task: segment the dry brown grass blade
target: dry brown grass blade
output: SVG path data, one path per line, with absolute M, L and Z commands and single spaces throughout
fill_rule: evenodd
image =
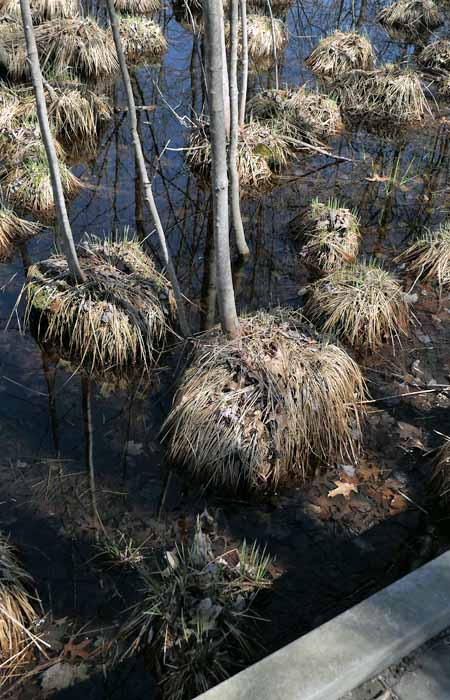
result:
M 9 255 L 12 247 L 15 242 L 24 241 L 37 234 L 41 229 L 41 225 L 24 219 L 20 217 L 5 203 L 0 201 L 0 259 Z
M 426 39 L 428 34 L 440 26 L 443 22 L 443 18 L 436 4 L 431 0 L 398 0 L 391 5 L 382 9 L 377 15 L 377 19 L 394 39 L 415 40 Z
M 120 31 L 122 38 L 125 53 L 129 61 L 136 62 L 145 58 L 147 59 L 158 60 L 163 56 L 167 49 L 167 42 L 160 26 L 150 18 L 125 15 L 120 20 Z
M 417 58 L 419 65 L 428 70 L 430 70 L 447 73 L 450 69 L 450 41 L 446 39 L 439 39 L 425 46 Z
M 393 345 L 402 335 L 406 335 L 409 323 L 409 309 L 400 285 L 390 273 L 382 269 L 376 261 L 369 261 L 347 266 L 333 272 L 314 284 L 304 311 L 309 317 L 323 332 L 333 334 L 352 347 L 375 351 L 384 342 L 389 342 Z
M 114 0 L 115 8 L 117 12 L 136 16 L 141 15 L 151 15 L 157 12 L 161 9 L 161 0 Z
M 57 18 L 70 18 L 76 16 L 79 10 L 79 5 L 78 0 L 33 0 L 31 3 L 32 18 L 34 23 L 38 23 L 51 20 Z M 19 0 L 0 0 L 0 16 L 4 15 L 13 18 L 18 21 L 21 21 L 21 12 Z
M 270 314 L 262 313 L 242 319 L 242 336 L 234 341 L 227 341 L 213 332 L 201 339 L 190 366 L 183 378 L 164 430 L 168 445 L 168 456 L 174 462 L 187 467 L 205 482 L 235 490 L 241 486 L 257 489 L 272 487 L 291 478 L 300 482 L 307 478 L 317 464 L 334 460 L 354 460 L 357 451 L 359 418 L 353 403 L 364 397 L 365 387 L 359 368 L 343 350 L 318 338 L 299 314 L 280 310 Z
M 434 492 L 446 507 L 450 502 L 450 438 L 446 436 L 444 443 L 438 451 L 433 464 L 432 480 L 431 484 Z

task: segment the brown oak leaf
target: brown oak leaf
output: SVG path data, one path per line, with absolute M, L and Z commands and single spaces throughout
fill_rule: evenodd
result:
M 358 490 L 355 484 L 341 481 L 334 481 L 336 488 L 328 492 L 328 497 L 333 498 L 341 495 L 348 499 L 350 498 L 352 492 L 358 493 Z

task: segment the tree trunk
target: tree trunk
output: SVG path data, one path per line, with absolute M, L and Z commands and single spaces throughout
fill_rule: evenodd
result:
M 223 330 L 232 336 L 238 335 L 239 325 L 236 310 L 232 278 L 229 238 L 228 199 L 228 188 L 225 123 L 223 91 L 223 54 L 221 44 L 217 39 L 223 31 L 223 13 L 220 9 L 223 3 L 216 0 L 203 0 L 203 13 L 205 24 L 206 68 L 210 121 L 210 129 L 212 160 L 212 184 L 215 250 L 216 254 L 217 288 L 220 318 Z
M 29 0 L 20 0 L 22 17 L 26 44 L 28 61 L 30 65 L 32 82 L 35 94 L 36 106 L 41 134 L 45 149 L 50 173 L 53 195 L 59 227 L 63 238 L 63 245 L 70 272 L 76 283 L 83 283 L 86 279 L 80 266 L 76 251 L 66 207 L 64 194 L 56 151 L 49 123 L 42 76 L 34 33 Z
M 221 25 L 220 37 L 222 52 L 222 64 L 223 78 L 222 82 L 223 90 L 224 118 L 226 137 L 229 138 L 230 134 L 231 119 L 230 114 L 230 100 L 229 85 L 227 65 L 227 58 L 225 42 L 224 21 L 223 2 L 218 1 Z
M 114 0 L 106 0 L 115 45 L 124 85 L 126 90 L 131 133 L 135 156 L 144 190 L 144 196 L 151 213 L 161 249 L 164 263 L 167 269 L 167 273 L 172 286 L 177 306 L 178 317 L 182 333 L 186 337 L 191 335 L 185 312 L 183 299 L 173 263 L 154 198 L 150 180 L 147 172 L 144 154 L 138 130 L 135 101 L 129 73 L 122 44 L 117 17 L 114 6 Z
M 242 71 L 241 88 L 240 101 L 239 124 L 242 128 L 245 122 L 248 79 L 248 38 L 247 15 L 247 0 L 240 0 L 241 20 L 242 48 Z
M 229 153 L 229 168 L 231 203 L 232 220 L 235 233 L 237 246 L 239 253 L 242 257 L 248 257 L 250 253 L 245 237 L 240 208 L 240 194 L 238 164 L 238 142 L 239 120 L 238 93 L 237 67 L 238 59 L 238 32 L 239 10 L 239 0 L 230 0 L 230 63 L 229 70 L 230 92 L 231 122 Z

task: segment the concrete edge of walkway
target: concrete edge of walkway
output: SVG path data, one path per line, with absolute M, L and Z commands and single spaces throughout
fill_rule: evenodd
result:
M 304 636 L 199 696 L 196 700 L 339 700 L 346 693 L 401 659 L 450 625 L 450 555 L 449 551 Z

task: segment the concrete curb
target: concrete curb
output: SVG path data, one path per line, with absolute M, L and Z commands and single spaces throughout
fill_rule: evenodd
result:
M 338 700 L 346 693 L 399 660 L 450 625 L 450 555 L 449 551 L 325 624 L 201 695 L 196 700 Z

